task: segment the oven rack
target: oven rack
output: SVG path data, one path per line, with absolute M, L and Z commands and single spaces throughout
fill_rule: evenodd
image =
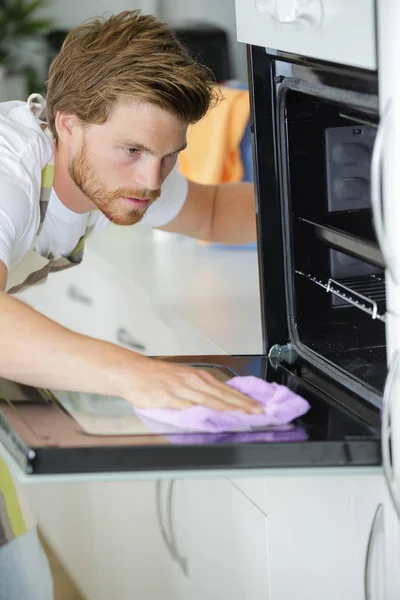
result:
M 311 274 L 296 269 L 296 274 L 306 277 L 309 280 L 350 304 L 370 315 L 374 319 L 385 322 L 385 282 L 382 276 L 373 274 L 366 276 L 343 278 L 339 281 L 331 278 L 324 280 L 318 278 Z

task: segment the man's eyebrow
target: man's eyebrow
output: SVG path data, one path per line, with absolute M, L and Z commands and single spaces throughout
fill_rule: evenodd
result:
M 141 151 L 145 152 L 151 155 L 156 155 L 157 153 L 142 144 L 134 142 L 122 142 L 125 147 L 137 149 Z M 184 145 L 168 154 L 167 156 L 183 151 L 187 146 L 187 144 L 185 141 Z

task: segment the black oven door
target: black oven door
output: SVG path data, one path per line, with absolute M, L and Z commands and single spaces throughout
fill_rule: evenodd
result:
M 0 439 L 6 459 L 15 466 L 23 481 L 41 481 L 44 477 L 57 476 L 63 480 L 82 479 L 94 474 L 108 479 L 139 478 L 151 474 L 157 477 L 168 476 L 196 471 L 226 474 L 235 471 L 249 470 L 263 472 L 276 468 L 362 467 L 380 464 L 379 415 L 377 409 L 367 404 L 299 362 L 292 366 L 276 357 L 255 356 L 237 357 L 224 356 L 196 357 L 191 356 L 166 359 L 209 368 L 218 377 L 225 380 L 234 375 L 252 375 L 283 384 L 308 400 L 311 406 L 308 413 L 285 428 L 268 428 L 262 431 L 217 434 L 189 433 L 162 433 L 127 421 L 127 409 L 122 404 L 101 396 L 94 399 L 84 394 L 61 394 L 58 398 L 50 396 L 47 391 L 0 380 Z M 92 411 L 93 404 L 101 407 L 99 411 Z

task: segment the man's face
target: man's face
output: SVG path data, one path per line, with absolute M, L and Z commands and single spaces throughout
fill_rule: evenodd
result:
M 162 184 L 175 165 L 179 151 L 185 146 L 187 126 L 175 116 L 157 107 L 147 103 L 131 102 L 117 105 L 107 123 L 100 125 L 91 125 L 81 130 L 81 135 L 75 140 L 69 165 L 69 173 L 73 181 L 88 199 L 114 223 L 120 225 L 131 225 L 140 221 L 150 204 L 159 197 Z

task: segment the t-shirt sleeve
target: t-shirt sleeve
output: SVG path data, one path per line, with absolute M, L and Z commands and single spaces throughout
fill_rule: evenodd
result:
M 30 203 L 30 192 L 25 178 L 22 173 L 20 177 L 14 172 L 12 176 L 0 166 L 0 258 L 9 269 L 11 261 L 13 247 L 17 244 L 25 232 L 29 224 L 31 216 Z
M 163 183 L 161 194 L 157 201 L 152 204 L 147 211 L 141 221 L 141 223 L 155 227 L 161 226 L 171 222 L 180 212 L 186 200 L 188 189 L 188 183 L 186 178 L 180 172 L 177 163 L 171 172 Z

